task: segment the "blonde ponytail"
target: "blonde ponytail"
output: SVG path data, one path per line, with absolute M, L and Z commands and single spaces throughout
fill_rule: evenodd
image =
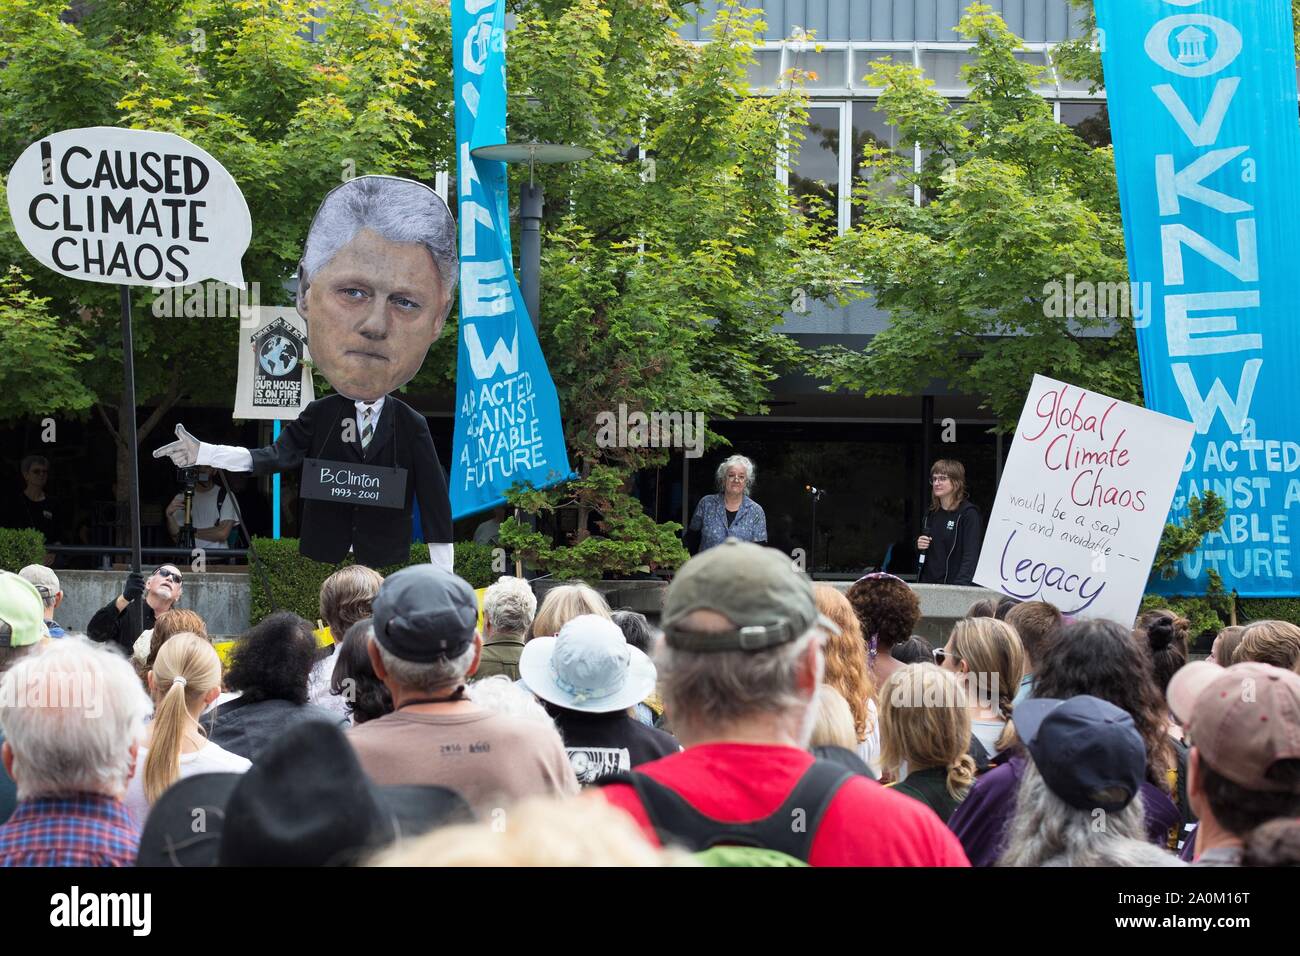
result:
M 146 798 L 151 806 L 162 793 L 172 785 L 179 776 L 179 757 L 189 715 L 186 704 L 186 684 L 174 680 L 155 708 L 152 737 L 144 769 L 144 787 Z
M 189 711 L 190 704 L 220 685 L 221 669 L 219 657 L 207 640 L 190 631 L 173 636 L 160 649 L 153 667 L 155 712 L 151 728 L 151 740 L 143 771 L 144 793 L 151 806 L 180 776 L 179 760 L 187 730 L 192 720 Z
M 950 640 L 959 660 L 965 661 L 969 668 L 969 680 L 977 681 L 977 686 L 984 687 L 995 681 L 998 696 L 997 712 L 1005 724 L 995 746 L 998 753 L 1015 744 L 1015 737 L 1010 723 L 1025 664 L 1024 648 L 1016 631 L 1008 624 L 995 618 L 966 618 L 956 622 L 950 634 Z

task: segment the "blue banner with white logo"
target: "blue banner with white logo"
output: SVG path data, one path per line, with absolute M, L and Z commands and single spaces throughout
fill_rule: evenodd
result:
M 453 519 L 503 504 L 505 491 L 519 481 L 540 489 L 571 477 L 557 394 L 514 274 L 509 225 L 508 181 L 504 162 L 475 159 L 470 152 L 478 147 L 506 143 L 506 106 L 504 0 L 452 0 L 452 11 L 460 271 L 460 296 L 456 418 L 450 493 Z
M 1181 562 L 1178 578 L 1159 587 L 1170 594 L 1204 590 L 1210 569 L 1218 569 L 1226 588 L 1248 598 L 1299 594 L 1293 537 L 1300 534 L 1300 417 L 1293 407 L 1300 356 L 1295 228 L 1300 222 L 1300 140 L 1291 5 L 1283 0 L 1097 0 L 1096 7 L 1131 281 L 1150 284 L 1153 306 L 1136 331 L 1147 407 L 1194 422 L 1196 433 L 1172 504 L 1171 519 L 1184 517 L 1188 499 L 1212 489 L 1224 499 L 1228 514 L 1221 533 L 1207 537 L 1200 550 Z

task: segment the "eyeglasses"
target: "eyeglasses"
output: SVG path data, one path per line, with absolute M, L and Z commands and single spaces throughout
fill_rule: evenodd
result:
M 950 481 L 949 477 L 944 475 L 936 475 L 932 476 L 930 480 L 931 484 L 935 484 L 942 483 Z
M 154 574 L 163 578 L 173 580 L 179 584 L 182 580 L 182 575 L 178 572 L 163 568 L 158 568 L 154 573 Z
M 942 667 L 947 658 L 948 654 L 944 647 L 934 648 L 932 653 L 936 664 Z M 952 655 L 954 661 L 960 660 L 960 656 L 954 652 Z

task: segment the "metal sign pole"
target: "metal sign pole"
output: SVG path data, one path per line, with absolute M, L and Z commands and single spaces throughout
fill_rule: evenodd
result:
M 128 486 L 130 520 L 131 570 L 138 573 L 142 570 L 136 405 L 133 356 L 132 307 L 130 287 L 126 285 L 119 285 L 119 297 L 121 309 L 121 329 L 123 349 L 124 402 L 123 407 L 127 413 L 125 422 L 119 422 L 119 428 L 128 450 Z M 143 632 L 143 598 L 130 606 L 132 631 L 136 634 Z

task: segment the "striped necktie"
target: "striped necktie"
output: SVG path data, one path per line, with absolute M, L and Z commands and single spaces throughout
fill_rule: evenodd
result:
M 361 445 L 363 450 L 367 449 L 373 437 L 374 433 L 374 427 L 373 420 L 374 414 L 372 406 L 366 405 L 363 411 L 363 418 L 361 436 Z

